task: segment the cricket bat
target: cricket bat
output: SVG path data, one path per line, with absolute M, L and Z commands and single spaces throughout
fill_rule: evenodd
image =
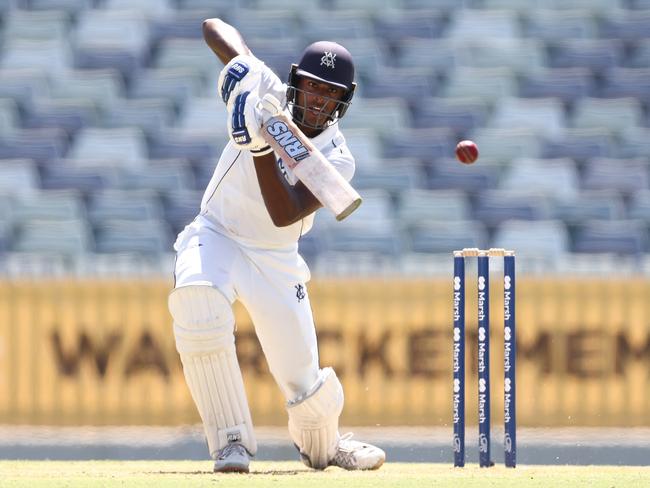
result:
M 340 174 L 286 114 L 281 110 L 279 102 L 268 94 L 260 102 L 261 108 L 270 113 L 270 117 L 263 123 L 261 133 L 263 138 L 283 161 L 323 205 L 335 214 L 337 221 L 343 220 L 359 207 L 362 201 L 361 197 L 356 191 Z

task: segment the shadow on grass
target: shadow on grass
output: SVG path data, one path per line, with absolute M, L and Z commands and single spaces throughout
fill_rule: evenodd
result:
M 207 475 L 230 476 L 254 475 L 293 476 L 302 473 L 310 472 L 310 470 L 303 470 L 287 469 L 285 470 L 262 470 L 258 471 L 252 470 L 248 473 L 215 473 L 212 471 L 159 471 L 149 472 L 145 474 L 168 475 Z

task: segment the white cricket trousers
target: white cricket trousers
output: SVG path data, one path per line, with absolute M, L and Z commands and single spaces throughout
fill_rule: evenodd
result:
M 271 372 L 287 401 L 291 400 L 304 393 L 318 381 L 319 364 L 317 344 L 312 312 L 305 284 L 309 279 L 309 271 L 304 261 L 296 251 L 284 251 L 251 249 L 241 246 L 231 239 L 195 221 L 180 233 L 174 247 L 177 252 L 175 267 L 175 287 L 197 283 L 217 287 L 232 303 L 236 300 L 240 301 L 248 311 Z

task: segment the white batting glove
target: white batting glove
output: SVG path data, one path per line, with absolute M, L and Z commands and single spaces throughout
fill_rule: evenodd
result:
M 283 108 L 279 100 L 272 95 L 268 93 L 263 96 L 263 98 L 256 104 L 261 114 L 264 123 L 270 118 L 282 112 Z
M 272 152 L 271 148 L 261 135 L 261 128 L 265 118 L 258 107 L 259 99 L 256 94 L 245 91 L 238 94 L 232 104 L 232 110 L 229 110 L 228 125 L 228 131 L 230 140 L 237 146 L 242 149 L 248 150 L 255 156 L 260 156 Z
M 237 95 L 244 91 L 257 92 L 261 79 L 263 63 L 252 55 L 238 55 L 225 65 L 220 73 L 218 81 L 218 87 L 219 93 L 223 101 L 227 106 L 229 110 L 232 110 L 232 106 Z

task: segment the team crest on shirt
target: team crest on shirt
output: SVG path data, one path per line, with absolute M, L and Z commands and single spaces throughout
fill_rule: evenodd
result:
M 298 300 L 298 302 L 300 302 L 304 299 L 306 295 L 304 287 L 302 284 L 298 284 L 296 285 L 295 286 L 296 292 L 296 296 Z
M 323 56 L 321 59 L 321 65 L 325 65 L 327 67 L 334 69 L 335 67 L 335 62 L 336 54 L 334 53 L 325 51 Z

